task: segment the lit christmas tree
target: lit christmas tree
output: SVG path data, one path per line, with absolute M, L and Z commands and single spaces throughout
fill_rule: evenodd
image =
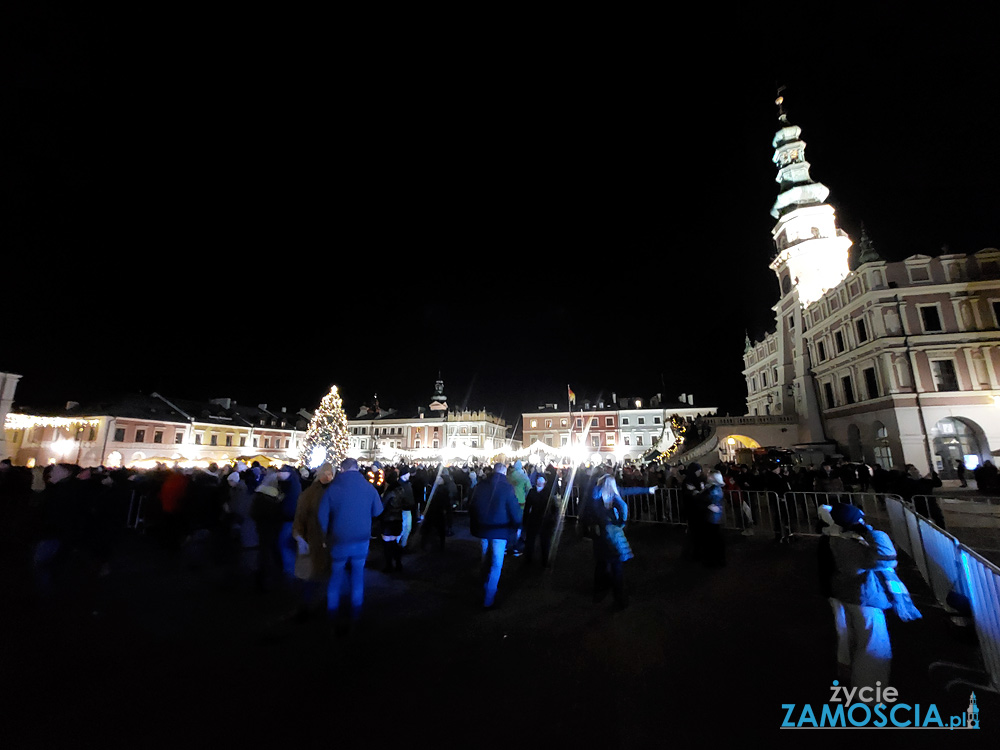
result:
M 314 468 L 325 462 L 329 462 L 339 469 L 339 464 L 346 456 L 349 443 L 347 419 L 336 384 L 321 402 L 312 419 L 302 444 L 298 465 Z

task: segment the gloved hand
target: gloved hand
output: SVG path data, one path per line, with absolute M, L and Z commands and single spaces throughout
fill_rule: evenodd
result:
M 309 545 L 305 539 L 301 537 L 295 537 L 298 544 L 298 554 L 303 555 L 307 555 L 309 552 Z

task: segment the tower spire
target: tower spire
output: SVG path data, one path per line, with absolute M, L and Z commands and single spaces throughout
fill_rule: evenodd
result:
M 847 235 L 837 226 L 834 209 L 827 203 L 829 188 L 811 178 L 809 162 L 805 158 L 806 143 L 801 138 L 801 128 L 789 122 L 784 106 L 783 86 L 779 86 L 777 99 L 779 127 L 771 143 L 775 150 L 772 160 L 778 169 L 776 180 L 779 185 L 779 193 L 772 207 L 771 214 L 777 221 L 772 233 L 777 252 L 770 266 L 778 276 L 783 296 L 797 288 L 800 303 L 806 307 L 843 279 L 849 272 L 848 249 L 852 243 Z
M 858 265 L 861 265 L 870 262 L 882 261 L 883 259 L 875 248 L 867 232 L 866 226 L 862 223 L 861 228 L 861 234 L 858 243 L 858 255 L 857 259 Z

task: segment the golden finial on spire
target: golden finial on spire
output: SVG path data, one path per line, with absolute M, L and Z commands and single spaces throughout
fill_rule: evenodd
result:
M 777 88 L 777 96 L 775 100 L 775 104 L 778 108 L 778 119 L 782 122 L 786 122 L 787 117 L 783 107 L 784 98 L 782 94 L 786 87 L 780 84 Z

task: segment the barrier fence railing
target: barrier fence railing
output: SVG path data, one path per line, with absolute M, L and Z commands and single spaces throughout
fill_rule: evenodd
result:
M 790 534 L 805 535 L 817 535 L 819 505 L 831 505 L 842 501 L 851 503 L 861 508 L 873 523 L 888 523 L 886 497 L 899 497 L 882 493 L 846 493 L 790 492 L 780 496 L 773 491 L 727 490 L 724 493 L 723 524 L 725 528 L 743 532 L 770 533 L 780 538 Z M 631 522 L 645 523 L 686 524 L 689 511 L 681 490 L 674 488 L 657 488 L 653 494 L 625 497 Z M 573 517 L 579 496 L 566 512 Z
M 1000 693 L 1000 568 L 919 513 L 915 508 L 932 508 L 929 497 L 908 502 L 898 495 L 887 493 L 846 493 L 790 492 L 780 496 L 773 492 L 732 490 L 725 492 L 724 523 L 726 528 L 785 536 L 792 534 L 806 536 L 819 535 L 819 506 L 847 502 L 863 509 L 867 523 L 888 531 L 896 546 L 912 560 L 939 605 L 954 612 L 948 597 L 954 593 L 968 601 L 981 653 L 982 665 L 971 670 L 985 676 L 982 680 L 958 677 L 948 685 L 958 683 Z M 687 523 L 687 512 L 679 489 L 660 489 L 652 496 L 632 496 L 627 499 L 631 521 L 675 524 Z M 991 507 L 993 498 L 979 498 L 980 503 Z M 933 667 L 965 667 L 961 665 L 937 663 Z
M 942 489 L 941 491 L 929 496 L 925 495 L 917 495 L 913 496 L 913 500 L 932 498 L 939 501 L 943 500 L 958 501 L 964 503 L 969 503 L 975 506 L 987 506 L 993 508 L 1000 508 L 1000 497 L 979 495 L 974 493 L 967 493 L 963 494 L 951 492 L 946 489 Z
M 955 612 L 950 597 L 956 594 L 964 598 L 968 603 L 981 654 L 982 665 L 973 669 L 985 675 L 985 681 L 958 677 L 948 685 L 961 684 L 1000 693 L 1000 569 L 952 535 L 915 511 L 913 507 L 900 498 L 887 499 L 889 533 L 897 547 L 912 559 L 939 605 L 947 610 Z M 967 665 L 937 662 L 930 668 L 951 667 L 968 669 Z
M 972 550 L 960 544 L 960 553 L 964 576 L 967 584 L 974 625 L 986 674 L 990 681 L 989 685 L 979 686 L 1000 693 L 1000 569 Z M 969 684 L 969 680 L 959 680 L 963 683 Z

